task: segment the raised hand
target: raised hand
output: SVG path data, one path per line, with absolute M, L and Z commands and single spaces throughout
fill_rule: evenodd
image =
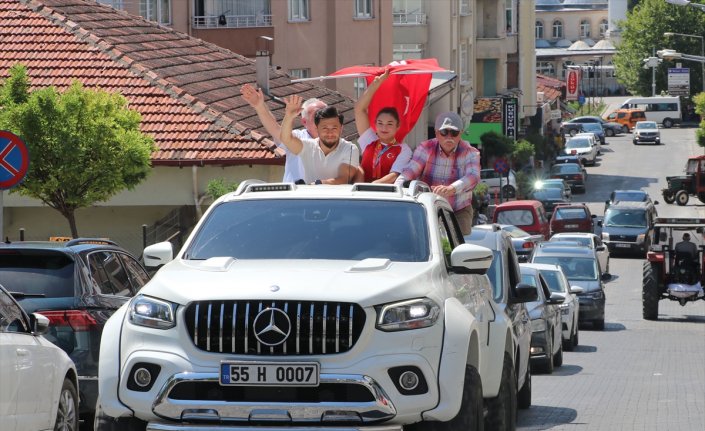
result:
M 292 95 L 284 98 L 286 104 L 285 111 L 285 115 L 290 116 L 296 116 L 301 112 L 303 100 L 300 96 L 296 95 Z
M 257 107 L 264 104 L 264 96 L 261 89 L 255 89 L 251 84 L 244 84 L 240 89 L 241 94 L 244 100 L 253 107 Z

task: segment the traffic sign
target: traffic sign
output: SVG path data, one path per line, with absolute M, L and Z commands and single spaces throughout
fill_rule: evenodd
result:
M 580 96 L 579 94 L 578 101 L 579 105 L 581 105 L 585 104 L 586 97 L 585 99 L 585 97 L 582 93 Z
M 509 168 L 508 164 L 506 160 L 502 158 L 500 158 L 495 161 L 494 166 L 494 170 L 497 172 L 501 174 L 505 174 L 508 172 Z
M 0 131 L 0 190 L 4 190 L 12 188 L 21 182 L 27 173 L 29 166 L 29 154 L 26 146 L 22 140 L 17 136 L 7 131 Z

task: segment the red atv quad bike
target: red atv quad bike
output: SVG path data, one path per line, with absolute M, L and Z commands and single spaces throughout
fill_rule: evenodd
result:
M 658 320 L 659 300 L 666 299 L 679 302 L 682 307 L 689 302 L 705 300 L 703 271 L 705 252 L 705 219 L 697 218 L 656 218 L 651 243 L 644 266 L 642 293 L 643 318 L 649 320 Z M 690 241 L 696 245 L 697 252 L 693 255 L 676 250 L 676 245 L 682 240 L 685 233 L 690 235 Z

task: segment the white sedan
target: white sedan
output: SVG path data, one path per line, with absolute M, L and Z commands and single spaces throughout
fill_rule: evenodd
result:
M 41 336 L 49 329 L 49 319 L 39 314 L 27 315 L 10 294 L 0 285 L 0 428 L 4 431 L 40 430 L 73 431 L 78 430 L 78 397 L 77 374 L 74 364 L 65 352 Z
M 559 305 L 561 314 L 563 349 L 571 352 L 579 344 L 579 329 L 578 325 L 579 311 L 579 302 L 575 294 L 584 292 L 582 288 L 577 286 L 570 286 L 569 282 L 562 270 L 558 265 L 546 264 L 529 263 L 521 265 L 538 270 L 544 278 L 549 288 L 552 293 L 558 293 L 565 297 L 565 301 Z
M 580 245 L 585 246 L 594 250 L 596 256 L 603 274 L 610 274 L 609 268 L 610 256 L 609 250 L 603 242 L 600 236 L 590 233 L 556 233 L 550 239 L 550 241 L 574 241 L 579 243 Z
M 597 150 L 594 138 L 586 136 L 579 137 L 575 137 L 568 139 L 562 152 L 556 159 L 559 160 L 566 157 L 578 157 L 585 164 L 594 165 L 597 157 Z

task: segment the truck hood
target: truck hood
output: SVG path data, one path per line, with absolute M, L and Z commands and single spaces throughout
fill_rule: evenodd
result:
M 192 301 L 209 300 L 227 300 L 250 299 L 354 302 L 364 307 L 406 299 L 426 296 L 437 286 L 434 282 L 433 270 L 438 267 L 430 262 L 411 263 L 407 262 L 392 262 L 386 259 L 367 259 L 360 261 L 316 260 L 237 260 L 230 258 L 214 258 L 204 261 L 193 261 L 176 260 L 163 267 L 148 284 L 141 289 L 140 293 L 184 305 Z
M 641 234 L 645 234 L 647 230 L 647 227 L 631 227 L 609 226 L 603 226 L 602 232 L 610 234 L 610 240 L 615 239 L 622 236 L 626 237 L 637 236 Z

